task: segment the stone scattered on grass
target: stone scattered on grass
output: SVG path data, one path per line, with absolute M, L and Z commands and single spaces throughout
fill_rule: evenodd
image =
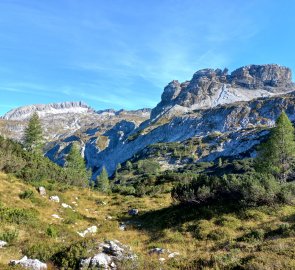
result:
M 59 215 L 55 214 L 52 214 L 52 217 L 58 219 L 62 219 Z
M 180 255 L 180 253 L 178 252 L 173 252 L 169 254 L 168 257 L 169 258 L 173 258 Z
M 121 223 L 119 224 L 119 228 L 121 231 L 125 231 L 127 228 L 125 223 Z
M 128 246 L 122 244 L 118 241 L 117 240 L 114 240 L 110 241 L 106 241 L 98 245 L 99 249 L 100 252 L 92 257 L 90 257 L 86 259 L 81 261 L 80 266 L 80 270 L 89 269 L 117 269 L 117 267 L 116 263 L 122 261 L 129 260 L 134 261 L 138 258 L 137 257 L 131 250 Z
M 63 208 L 68 208 L 72 209 L 73 208 L 69 205 L 65 203 L 63 203 L 61 204 Z
M 134 216 L 138 215 L 139 211 L 140 210 L 133 208 L 135 209 L 130 209 L 128 212 L 129 215 Z
M 52 201 L 59 203 L 60 202 L 60 198 L 56 195 L 52 196 L 51 195 L 49 199 Z
M 9 264 L 10 265 L 14 266 L 15 265 L 19 265 L 24 268 L 26 269 L 33 270 L 43 270 L 47 269 L 47 265 L 44 263 L 36 259 L 30 259 L 26 256 L 25 255 L 22 259 L 18 260 L 11 260 Z
M 98 229 L 97 226 L 93 225 L 95 226 L 92 226 L 86 229 L 85 231 L 81 232 L 77 232 L 81 237 L 85 237 L 87 234 L 91 234 L 96 233 Z
M 2 248 L 8 245 L 8 243 L 4 241 L 0 240 L 0 248 Z
M 38 191 L 41 196 L 46 196 L 46 190 L 43 186 L 39 186 L 41 187 L 38 187 Z
M 158 248 L 154 248 L 149 250 L 149 254 L 157 254 L 157 255 L 166 253 L 166 250 L 162 248 L 156 247 Z
M 152 255 L 154 254 L 160 256 L 160 255 L 165 256 L 165 258 L 161 257 L 158 259 L 163 262 L 167 259 L 171 259 L 177 257 L 175 256 L 180 256 L 180 253 L 178 252 L 173 252 L 167 249 L 157 247 L 149 250 L 149 254 Z

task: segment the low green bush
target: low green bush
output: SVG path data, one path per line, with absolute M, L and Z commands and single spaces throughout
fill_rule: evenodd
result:
M 0 240 L 4 241 L 10 244 L 15 241 L 18 237 L 19 234 L 17 230 L 7 230 L 1 233 L 0 234 Z
M 31 190 L 26 190 L 22 192 L 19 196 L 21 199 L 30 199 L 34 197 L 34 192 Z
M 11 208 L 7 208 L 4 207 L 0 208 L 0 221 L 9 222 L 7 223 L 24 224 L 31 224 L 37 220 L 36 216 L 38 214 L 36 210 L 30 209 Z
M 214 203 L 224 203 L 228 202 L 245 206 L 273 205 L 279 203 L 292 203 L 295 196 L 295 183 L 281 183 L 276 180 L 274 176 L 268 174 L 252 173 L 247 174 L 235 175 L 226 175 L 222 177 L 203 175 L 198 175 L 197 178 L 190 181 L 180 183 L 172 189 L 172 197 L 177 201 L 181 203 L 193 203 L 197 205 L 206 205 Z
M 58 269 L 79 269 L 80 261 L 88 256 L 89 256 L 89 250 L 92 250 L 93 246 L 93 242 L 85 240 L 84 241 L 78 242 L 71 245 L 62 249 L 61 251 L 57 253 L 52 257 L 52 261 L 59 267 L 61 267 Z

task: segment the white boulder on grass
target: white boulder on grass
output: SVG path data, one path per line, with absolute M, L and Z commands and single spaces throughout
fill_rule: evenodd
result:
M 49 199 L 52 201 L 59 203 L 60 202 L 60 198 L 56 195 L 52 196 L 51 195 Z
M 47 269 L 47 265 L 44 263 L 36 259 L 30 259 L 26 256 L 25 255 L 22 259 L 18 260 L 11 260 L 9 264 L 10 265 L 14 266 L 15 265 L 19 265 L 24 268 L 26 269 L 33 270 L 43 270 Z
M 0 240 L 0 248 L 2 248 L 8 245 L 8 243 L 4 241 Z
M 38 191 L 41 196 L 46 196 L 46 190 L 43 186 L 39 186 L 41 187 L 38 187 Z
M 93 225 L 95 226 L 92 226 L 86 229 L 85 231 L 81 232 L 76 232 L 82 237 L 84 237 L 88 234 L 92 234 L 96 233 L 98 229 L 97 226 Z
M 63 203 L 61 204 L 63 208 L 68 208 L 72 209 L 73 208 L 69 205 L 65 203 Z
M 100 252 L 93 256 L 81 261 L 80 266 L 80 270 L 99 269 L 118 269 L 116 264 L 117 262 L 129 260 L 130 261 L 137 261 L 137 256 L 131 250 L 128 246 L 122 244 L 116 240 L 106 241 L 98 245 Z M 129 269 L 136 268 L 133 267 Z

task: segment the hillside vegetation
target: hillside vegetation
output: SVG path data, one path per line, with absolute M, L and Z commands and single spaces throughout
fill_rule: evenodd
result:
M 57 166 L 41 155 L 38 149 L 26 150 L 22 145 L 1 137 L 0 162 L 1 166 L 0 181 L 0 240 L 9 243 L 0 250 L 0 269 L 22 269 L 8 265 L 11 260 L 20 259 L 25 255 L 33 259 L 38 259 L 47 264 L 48 269 L 80 269 L 81 261 L 96 254 L 99 245 L 107 240 L 117 240 L 124 245 L 128 245 L 136 256 L 135 259 L 125 258 L 115 263 L 118 269 L 243 269 L 248 270 L 295 269 L 295 218 L 293 170 L 295 144 L 293 127 L 287 116 L 283 112 L 267 140 L 258 150 L 258 156 L 255 160 L 231 161 L 218 160 L 214 163 L 200 163 L 174 171 L 163 171 L 158 163 L 152 159 L 138 160 L 119 165 L 110 180 L 105 169 L 95 181 L 86 182 L 88 175 L 84 162 L 73 145 L 64 168 Z M 37 190 L 43 185 L 47 194 L 42 196 Z M 84 231 L 95 226 L 95 231 Z M 85 269 L 100 269 L 89 267 Z
M 25 183 L 9 175 L 0 174 L 1 225 L 0 234 L 2 239 L 9 240 L 9 246 L 0 250 L 0 269 L 11 269 L 6 266 L 11 259 L 18 259 L 24 255 L 46 261 L 51 269 L 58 269 L 55 265 L 54 255 L 81 241 L 94 241 L 99 243 L 106 239 L 116 239 L 125 244 L 129 245 L 139 257 L 138 269 L 232 269 L 236 267 L 240 269 L 295 269 L 295 206 L 282 206 L 247 208 L 237 208 L 225 205 L 217 207 L 208 206 L 196 209 L 189 207 L 174 206 L 169 195 L 139 198 L 131 196 L 113 195 L 106 195 L 90 190 L 82 190 L 74 187 L 66 188 L 59 185 L 47 184 L 48 195 L 44 198 L 37 193 L 34 186 Z M 174 259 L 169 259 L 160 265 L 159 258 L 167 255 L 149 255 L 149 250 L 158 247 L 181 253 Z M 94 225 L 98 226 L 98 232 L 84 239 L 76 233 Z M 64 203 L 71 205 L 76 212 L 71 209 L 64 209 L 60 203 L 52 202 L 47 198 L 52 195 L 58 195 Z M 129 217 L 127 211 L 131 208 L 138 208 L 140 214 L 136 217 Z M 126 225 L 126 230 L 122 231 L 119 227 L 122 222 Z M 57 214 L 61 219 L 53 218 L 52 214 Z M 25 198 L 24 192 L 31 195 Z M 77 206 L 72 203 L 77 201 Z M 78 254 L 77 259 L 81 259 Z

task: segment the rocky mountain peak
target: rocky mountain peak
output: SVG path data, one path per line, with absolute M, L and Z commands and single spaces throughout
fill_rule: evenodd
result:
M 12 110 L 5 114 L 2 118 L 8 120 L 25 120 L 29 119 L 34 112 L 37 112 L 40 117 L 46 116 L 54 114 L 80 113 L 94 112 L 94 110 L 85 103 L 80 101 L 78 102 L 65 102 L 59 103 L 43 104 L 39 104 L 20 107 Z
M 191 110 L 212 108 L 221 104 L 227 104 L 239 101 L 248 101 L 256 98 L 283 94 L 295 90 L 295 86 L 292 82 L 292 74 L 290 69 L 276 64 L 269 64 L 265 65 L 251 65 L 242 67 L 237 69 L 228 75 L 228 69 L 203 69 L 195 72 L 191 80 L 183 83 L 176 80 L 172 81 L 165 87 L 161 98 L 161 102 L 152 110 L 151 119 L 157 118 L 164 114 L 171 114 L 173 115 L 179 111 L 182 113 Z
M 291 69 L 275 64 L 270 64 L 268 65 L 252 65 L 246 66 L 239 68 L 232 72 L 230 77 L 230 81 L 235 83 L 238 85 L 245 87 L 251 88 L 268 87 L 266 86 L 273 87 L 289 87 L 292 83 L 292 74 Z

